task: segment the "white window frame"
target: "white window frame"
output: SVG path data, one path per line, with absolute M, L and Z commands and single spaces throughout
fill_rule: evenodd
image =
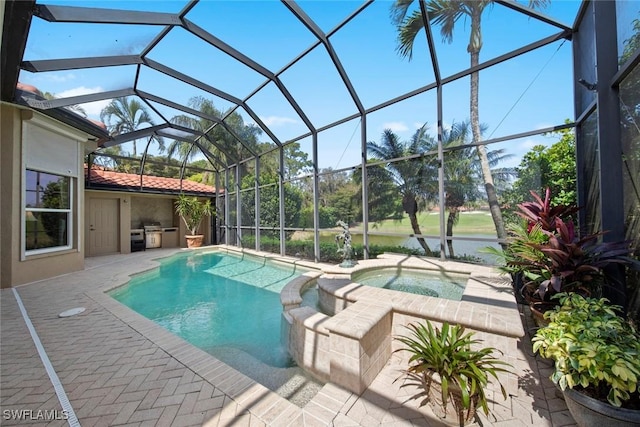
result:
M 23 261 L 29 256 L 66 251 L 73 249 L 74 210 L 75 202 L 74 182 L 75 178 L 72 176 L 29 168 L 24 168 L 23 172 L 21 226 L 22 256 Z M 57 176 L 69 178 L 69 208 L 65 209 L 39 208 L 26 207 L 26 196 L 27 186 L 26 181 L 27 171 L 38 172 Z M 66 227 L 67 235 L 67 245 L 36 249 L 26 250 L 26 243 L 27 239 L 26 232 L 26 218 L 28 212 L 55 212 L 67 214 L 67 223 Z

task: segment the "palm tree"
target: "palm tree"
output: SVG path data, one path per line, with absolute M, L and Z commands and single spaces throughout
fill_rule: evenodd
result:
M 399 137 L 389 129 L 384 130 L 379 144 L 372 142 L 367 142 L 367 151 L 372 158 L 386 162 L 385 166 L 389 176 L 394 182 L 402 196 L 402 207 L 409 217 L 413 231 L 418 237 L 422 234 L 417 218 L 417 214 L 426 201 L 433 200 L 438 195 L 437 186 L 437 165 L 433 162 L 434 156 L 413 158 L 406 160 L 390 161 L 394 159 L 400 159 L 426 153 L 434 146 L 433 138 L 427 135 L 425 125 L 412 136 L 411 141 L 400 141 Z M 427 256 L 433 255 L 424 238 L 416 237 Z
M 247 156 L 247 149 L 221 125 L 216 126 L 210 129 L 214 122 L 204 118 L 185 115 L 177 115 L 170 120 L 174 123 L 206 134 L 211 141 L 215 141 L 216 145 L 204 138 L 200 140 L 201 145 L 218 156 L 229 164 L 233 164 Z M 246 145 L 254 149 L 258 148 L 258 137 L 261 133 L 261 129 L 253 124 L 245 124 L 241 115 L 233 113 L 226 118 L 225 122 Z M 189 107 L 212 117 L 221 118 L 224 113 L 215 107 L 212 100 L 203 97 L 197 96 L 190 99 L 188 103 Z M 191 150 L 191 144 L 175 140 L 167 149 L 167 155 L 172 157 L 175 153 L 192 158 L 196 156 L 198 150 Z M 243 170 L 246 170 L 246 163 L 242 163 Z
M 451 43 L 453 39 L 453 33 L 455 25 L 461 17 L 465 23 L 468 17 L 471 27 L 469 43 L 467 49 L 470 55 L 470 68 L 479 65 L 479 56 L 482 45 L 481 17 L 485 8 L 493 4 L 493 0 L 429 0 L 425 5 L 430 22 L 439 26 L 443 41 Z M 416 10 L 408 16 L 408 9 L 414 0 L 396 0 L 391 9 L 393 23 L 398 26 L 398 51 L 401 56 L 411 58 L 414 41 L 418 33 L 424 26 L 421 10 Z M 498 238 L 503 239 L 507 237 L 492 174 L 486 146 L 477 144 L 477 152 L 485 185 L 486 194 Z M 470 74 L 470 114 L 473 142 L 481 142 L 481 130 L 478 107 L 479 75 L 477 71 Z M 529 7 L 533 8 L 546 6 L 550 0 L 529 0 Z
M 443 148 L 463 147 L 446 152 L 444 157 L 445 197 L 445 206 L 448 212 L 446 234 L 447 238 L 453 236 L 453 227 L 458 223 L 460 210 L 465 205 L 481 197 L 478 185 L 482 178 L 482 171 L 478 156 L 474 156 L 475 147 L 469 145 L 471 129 L 469 121 L 452 124 L 450 129 L 443 130 Z M 511 156 L 505 154 L 503 149 L 489 151 L 487 155 L 491 171 L 496 180 L 496 184 L 501 184 L 507 181 L 514 173 L 513 169 L 509 168 L 496 169 L 497 164 Z M 453 244 L 450 239 L 447 243 L 450 257 L 454 256 Z M 482 125 L 481 131 L 485 130 L 486 126 Z
M 138 100 L 134 99 L 129 100 L 125 97 L 119 97 L 114 99 L 100 112 L 100 117 L 110 130 L 112 135 L 119 135 L 134 131 L 142 127 L 143 124 L 155 125 L 148 111 Z M 164 150 L 164 144 L 161 138 L 155 138 L 158 142 L 161 150 Z M 133 156 L 137 156 L 137 149 L 136 142 L 134 139 L 133 144 Z

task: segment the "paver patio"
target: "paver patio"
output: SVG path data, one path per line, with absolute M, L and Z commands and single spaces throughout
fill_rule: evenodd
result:
M 143 425 L 187 426 L 192 425 L 354 426 L 403 425 L 442 426 L 427 407 L 418 409 L 415 401 L 407 401 L 410 390 L 400 388 L 400 381 L 395 381 L 402 363 L 394 356 L 367 390 L 360 397 L 331 384 L 327 385 L 302 409 L 170 333 L 104 294 L 103 290 L 127 281 L 129 275 L 157 266 L 153 259 L 172 254 L 175 250 L 158 249 L 124 255 L 106 256 L 86 259 L 85 270 L 22 286 L 16 288 L 55 371 L 82 426 Z M 62 411 L 62 407 L 20 312 L 12 289 L 3 289 L 1 293 L 0 404 L 2 425 L 30 424 L 67 425 L 65 420 L 19 420 L 11 417 L 12 412 L 35 417 L 39 411 Z M 506 401 L 498 400 L 493 407 L 493 416 L 480 415 L 476 424 L 486 426 L 568 426 L 575 425 L 562 400 L 557 397 L 556 388 L 548 379 L 551 369 L 549 363 L 532 356 L 529 336 L 521 340 L 518 356 L 519 393 Z M 61 319 L 58 314 L 73 307 L 86 307 L 85 313 Z M 526 312 L 521 316 L 528 332 L 533 327 Z

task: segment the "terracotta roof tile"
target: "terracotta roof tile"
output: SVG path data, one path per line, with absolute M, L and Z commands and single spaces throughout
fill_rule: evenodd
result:
M 215 187 L 200 183 L 188 180 L 182 180 L 182 189 L 180 185 L 181 179 L 143 175 L 142 178 L 142 185 L 143 189 L 154 190 L 160 190 L 176 192 L 182 191 L 188 193 L 213 194 L 217 193 Z M 91 168 L 90 181 L 91 184 L 126 188 L 131 189 L 140 188 L 140 175 L 101 169 Z M 85 179 L 87 176 L 87 168 L 85 165 Z

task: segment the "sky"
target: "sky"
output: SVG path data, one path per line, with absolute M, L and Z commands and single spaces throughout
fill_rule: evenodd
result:
M 480 121 L 488 127 L 483 138 L 489 139 L 561 124 L 573 117 L 572 55 L 570 42 L 559 41 L 480 72 Z M 362 13 L 329 38 L 351 83 L 365 108 L 370 108 L 435 81 L 424 32 L 417 36 L 412 59 L 402 58 L 396 51 L 397 33 L 390 19 L 390 1 L 382 0 L 367 6 Z M 315 38 L 282 3 L 274 0 L 254 1 L 205 0 L 197 4 L 186 16 L 189 20 L 276 74 L 315 42 Z M 130 54 L 137 54 L 164 27 L 131 25 L 48 23 L 34 16 L 24 59 L 31 60 Z M 265 81 L 265 77 L 238 62 L 181 28 L 175 28 L 147 57 L 196 78 L 243 100 Z M 280 74 L 281 81 L 315 127 L 320 128 L 358 111 L 323 45 L 319 45 L 297 63 Z M 495 4 L 482 15 L 483 45 L 480 61 L 486 61 L 556 33 L 560 30 Z M 42 73 L 21 72 L 20 80 L 61 97 L 133 87 L 136 73 L 136 66 L 115 67 Z M 436 94 L 433 90 L 369 114 L 366 122 L 367 140 L 378 142 L 384 129 L 391 129 L 402 139 L 409 139 L 416 129 L 425 125 L 435 134 L 437 121 Z M 304 122 L 272 82 L 246 102 L 283 143 L 309 131 Z M 319 168 L 340 169 L 360 164 L 361 121 L 356 119 L 319 133 Z M 179 82 L 144 66 L 139 76 L 138 89 L 184 104 L 193 96 L 210 97 L 221 111 L 230 108 L 231 103 Z M 438 29 L 434 33 L 438 62 L 443 78 L 469 67 L 469 56 L 466 50 L 469 37 L 469 22 L 460 18 L 451 43 L 443 41 Z M 348 0 L 298 1 L 301 7 L 326 34 L 363 3 Z M 444 127 L 469 119 L 469 76 L 446 84 L 443 90 L 443 123 Z M 177 13 L 186 3 L 172 1 L 88 2 L 73 0 L 44 2 L 50 4 L 129 9 Z M 514 156 L 502 166 L 517 166 L 523 154 L 536 144 L 551 145 L 558 137 L 540 135 L 497 144 L 491 148 L 503 148 Z M 554 0 L 543 12 L 570 27 L 573 23 L 580 1 Z M 90 118 L 97 119 L 108 101 L 82 105 Z M 180 113 L 162 105 L 153 104 L 163 116 L 170 118 Z M 302 149 L 311 156 L 311 137 L 300 141 Z M 254 122 L 248 114 L 241 112 L 246 123 Z M 259 140 L 272 142 L 264 132 Z M 154 113 L 156 123 L 163 119 Z

